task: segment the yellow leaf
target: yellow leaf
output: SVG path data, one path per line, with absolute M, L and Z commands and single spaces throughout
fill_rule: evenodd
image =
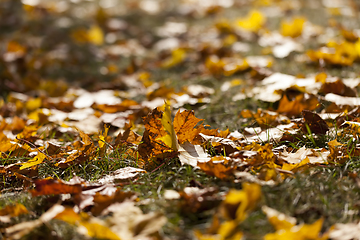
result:
M 161 117 L 161 122 L 167 133 L 167 134 L 160 138 L 167 146 L 176 151 L 178 150 L 178 146 L 177 139 L 172 121 L 171 114 L 170 104 L 169 103 L 165 101 L 164 108 L 164 112 L 162 118 Z
M 296 164 L 283 163 L 282 169 L 285 170 L 289 171 L 293 171 L 301 168 L 309 164 L 310 162 L 309 158 L 307 157 L 300 162 Z
M 290 228 L 282 229 L 277 230 L 277 232 L 268 234 L 264 236 L 264 240 L 318 240 L 323 240 L 327 239 L 326 234 L 323 236 L 320 235 L 321 228 L 323 223 L 323 219 L 322 218 L 311 224 L 309 224 L 297 225 Z
M 104 35 L 102 30 L 99 26 L 95 25 L 94 25 L 88 30 L 87 34 L 88 38 L 88 41 L 96 45 L 102 45 L 104 41 Z
M 358 56 L 359 59 L 360 57 L 360 38 L 354 45 L 354 46 L 356 50 L 356 52 Z
M 173 50 L 170 57 L 166 59 L 161 63 L 161 67 L 166 68 L 170 68 L 175 66 L 179 64 L 185 60 L 186 56 L 186 51 L 183 49 L 180 48 Z
M 296 219 L 292 217 L 286 215 L 276 210 L 266 206 L 262 206 L 262 211 L 266 214 L 268 219 L 271 224 L 276 230 L 285 229 L 289 229 L 296 225 Z
M 252 10 L 248 15 L 247 17 L 243 18 L 237 20 L 236 25 L 239 26 L 239 27 L 249 31 L 255 32 L 259 31 L 265 22 L 266 20 L 265 16 L 259 11 L 255 10 Z
M 315 77 L 315 82 L 319 82 L 323 84 L 326 82 L 327 74 L 324 72 L 320 72 L 322 73 L 318 73 Z
M 27 101 L 25 106 L 29 113 L 30 112 L 31 112 L 41 107 L 42 103 L 42 99 L 40 98 L 34 98 L 32 99 L 31 99 Z
M 38 152 L 38 153 L 33 159 L 29 160 L 25 163 L 24 162 L 20 168 L 20 170 L 21 170 L 32 167 L 33 166 L 37 165 L 41 163 L 46 159 L 46 155 L 39 151 Z
M 77 226 L 79 227 L 83 227 L 87 230 L 86 234 L 91 237 L 93 238 L 102 239 L 109 239 L 120 240 L 119 236 L 112 231 L 111 232 L 110 228 L 101 224 L 96 222 L 96 218 L 91 217 L 85 213 L 79 214 L 75 213 L 73 209 L 71 208 L 66 208 L 63 212 L 59 213 L 55 218 Z
M 101 133 L 99 137 L 100 141 L 99 139 L 98 143 L 101 150 L 105 145 L 106 143 L 106 140 L 105 140 L 107 136 L 109 128 L 110 127 L 105 125 L 104 127 L 105 129 L 103 134 Z
M 3 132 L 0 132 L 0 152 L 4 152 L 4 153 L 8 151 L 13 145 Z
M 63 212 L 59 213 L 55 218 L 56 219 L 61 220 L 74 225 L 81 220 L 81 218 L 77 213 L 76 214 L 72 208 L 65 208 Z
M 82 226 L 86 228 L 88 232 L 87 233 L 90 237 L 98 239 L 103 239 L 120 240 L 119 236 L 112 231 L 106 226 L 102 225 L 98 223 L 93 223 L 85 221 L 81 221 L 80 224 L 80 226 Z
M 234 239 L 241 239 L 242 235 L 242 233 L 241 232 L 237 232 L 237 234 L 233 234 L 236 233 L 236 229 L 238 225 L 239 224 L 235 221 L 225 221 L 227 222 L 222 223 L 219 228 L 218 231 L 218 235 L 222 236 L 221 237 L 221 239 L 227 239 L 229 240 Z M 239 237 L 240 235 L 240 238 Z
M 299 36 L 302 34 L 303 26 L 306 20 L 305 18 L 299 17 L 295 17 L 291 22 L 287 21 L 282 21 L 281 24 L 281 29 L 280 31 L 283 36 L 288 36 L 294 38 Z
M 255 208 L 257 204 L 261 197 L 261 189 L 260 185 L 252 183 L 243 183 L 243 189 L 239 190 L 231 189 L 223 202 L 223 209 L 222 207 L 224 217 L 228 219 L 236 219 L 239 223 L 246 219 L 248 213 Z

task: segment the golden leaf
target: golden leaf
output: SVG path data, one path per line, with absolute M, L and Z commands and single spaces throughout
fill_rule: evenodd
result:
M 160 138 L 166 145 L 175 151 L 179 150 L 178 149 L 178 142 L 176 134 L 174 128 L 171 116 L 171 112 L 170 105 L 169 103 L 165 101 L 164 108 L 165 110 L 161 119 L 161 122 L 167 133 L 166 135 Z
M 38 154 L 32 159 L 31 159 L 24 163 L 22 163 L 22 167 L 21 165 L 20 169 L 21 170 L 35 166 L 41 163 L 46 159 L 46 155 L 43 153 L 39 151 L 38 150 Z
M 253 183 L 243 183 L 243 189 L 239 190 L 231 189 L 226 196 L 224 201 L 223 201 L 221 210 L 223 215 L 226 219 L 233 219 L 239 222 L 241 222 L 245 220 L 249 212 L 253 210 L 256 206 L 261 197 L 261 186 L 257 184 Z
M 289 240 L 293 239 L 300 240 L 310 240 L 308 239 L 317 240 L 323 240 L 328 239 L 325 233 L 323 236 L 320 235 L 323 222 L 322 218 L 312 224 L 308 224 L 298 225 L 291 228 L 281 229 L 274 233 L 269 233 L 264 236 L 264 240 Z
M 281 22 L 281 29 L 280 31 L 283 36 L 288 36 L 294 38 L 295 38 L 301 35 L 302 34 L 303 26 L 306 20 L 306 19 L 301 17 L 297 17 L 293 19 L 292 20 L 291 22 L 282 20 L 284 21 Z
M 261 12 L 256 10 L 252 10 L 247 16 L 247 17 L 239 19 L 236 22 L 236 26 L 237 26 L 241 28 L 252 32 L 256 32 L 259 31 L 264 24 L 266 20 L 266 18 Z

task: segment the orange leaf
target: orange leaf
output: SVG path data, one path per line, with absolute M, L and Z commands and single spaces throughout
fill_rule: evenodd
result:
M 203 119 L 196 118 L 193 111 L 186 110 L 181 112 L 179 111 L 177 112 L 174 119 L 174 127 L 179 143 L 182 144 L 186 142 L 187 141 L 191 143 L 194 139 L 199 133 L 201 129 L 200 128 L 196 128 L 196 125 L 201 121 L 203 121 Z
M 294 100 L 290 101 L 289 100 L 285 94 L 280 101 L 279 106 L 277 110 L 277 112 L 282 113 L 284 113 L 289 116 L 298 116 L 304 109 L 309 110 L 313 110 L 317 108 L 319 103 L 316 97 L 312 95 L 306 94 L 300 94 L 296 96 Z
M 41 180 L 35 180 L 35 189 L 28 191 L 33 195 L 31 196 L 49 195 L 56 194 L 54 195 L 61 194 L 74 194 L 79 193 L 83 190 L 80 184 L 71 184 L 64 182 L 60 180 L 50 179 L 43 179 Z
M 228 179 L 232 177 L 234 172 L 237 168 L 237 166 L 231 162 L 225 157 L 224 157 L 218 156 L 220 157 L 212 157 L 210 161 L 204 162 L 199 162 L 198 160 L 197 166 L 202 170 L 209 175 L 219 177 L 217 178 L 224 179 Z

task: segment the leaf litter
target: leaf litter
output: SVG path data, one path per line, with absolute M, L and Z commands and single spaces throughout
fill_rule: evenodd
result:
M 23 1 L 16 3 L 1 1 L 0 10 L 5 13 L 0 26 L 13 29 L 7 36 L 2 33 L 4 46 L 0 59 L 4 70 L 1 74 L 0 124 L 1 160 L 0 173 L 2 177 L 1 198 L 5 200 L 0 211 L 1 233 L 6 239 L 20 239 L 31 235 L 35 230 L 56 220 L 69 224 L 83 237 L 101 239 L 171 239 L 161 230 L 173 222 L 163 210 L 145 212 L 158 199 L 164 199 L 175 205 L 184 223 L 194 215 L 212 214 L 205 225 L 195 227 L 185 236 L 197 239 L 252 239 L 246 228 L 246 221 L 262 210 L 275 232 L 262 232 L 263 239 L 351 239 L 356 238 L 358 219 L 330 226 L 325 215 L 307 223 L 265 205 L 266 188 L 279 186 L 302 175 L 315 176 L 319 171 L 349 165 L 360 156 L 358 141 L 359 128 L 358 91 L 360 80 L 356 71 L 360 57 L 359 31 L 336 20 L 339 16 L 350 19 L 356 18 L 358 6 L 355 2 L 334 6 L 325 1 L 314 1 L 329 19 L 327 24 L 296 14 L 301 7 L 300 1 L 254 1 L 247 3 L 240 1 L 178 1 L 172 6 L 164 1 L 101 1 L 97 4 L 71 1 Z M 161 184 L 154 194 L 132 191 L 144 185 L 152 186 L 153 182 L 143 182 L 144 177 L 164 174 L 162 170 L 174 165 L 179 169 L 189 169 L 218 183 L 208 185 L 193 178 L 186 186 L 164 189 Z M 212 119 L 195 117 L 216 103 L 219 92 L 224 100 L 239 105 L 249 99 L 263 103 L 264 108 L 239 109 L 232 113 L 231 119 L 245 123 L 242 127 L 219 128 L 211 126 Z M 39 213 L 32 213 L 24 204 L 5 201 L 14 192 L 49 199 L 49 205 Z M 305 65 L 310 71 L 277 70 L 281 61 L 293 61 L 295 65 Z M 358 180 L 356 172 L 347 172 L 344 177 Z M 240 14 L 233 11 L 241 8 L 247 9 Z M 224 102 L 222 112 L 229 113 Z M 357 206 L 353 204 L 352 210 L 355 216 Z M 275 18 L 290 13 L 291 17 Z M 6 15 L 15 10 L 13 18 Z M 82 171 L 87 180 L 78 176 Z M 43 25 L 48 21 L 53 29 Z

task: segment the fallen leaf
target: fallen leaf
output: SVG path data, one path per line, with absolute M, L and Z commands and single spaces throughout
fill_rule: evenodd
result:
M 312 110 L 316 109 L 319 105 L 319 103 L 317 99 L 314 95 L 303 94 L 299 94 L 293 100 L 289 100 L 285 94 L 281 99 L 277 111 L 277 112 L 286 114 L 288 116 L 297 116 L 304 110 Z
M 249 31 L 256 32 L 260 30 L 264 24 L 266 20 L 265 16 L 259 11 L 255 10 L 251 10 L 246 17 L 239 19 L 236 20 L 236 26 Z
M 201 129 L 200 127 L 196 127 L 203 119 L 196 118 L 194 114 L 194 111 L 190 111 L 186 110 L 181 112 L 179 111 L 177 112 L 174 119 L 174 129 L 178 140 L 180 144 L 185 144 L 183 143 L 188 142 L 193 143 L 195 137 L 200 133 Z
M 36 166 L 42 163 L 47 157 L 45 154 L 40 151 L 37 151 L 37 155 L 32 159 L 31 159 L 24 163 L 22 163 L 22 167 L 21 165 L 20 170 L 26 169 L 31 167 Z
M 266 215 L 268 219 L 271 224 L 277 231 L 282 229 L 285 230 L 290 229 L 295 226 L 297 221 L 296 218 L 289 216 L 286 215 L 274 209 L 264 205 L 263 207 L 262 205 L 262 210 Z
M 146 171 L 142 169 L 131 167 L 124 167 L 126 168 L 121 168 L 116 170 L 110 174 L 103 177 L 97 180 L 98 183 L 102 184 L 106 184 L 120 182 L 128 181 L 132 181 L 141 173 L 146 173 Z
M 237 168 L 237 164 L 234 162 L 229 158 L 220 156 L 216 156 L 211 158 L 210 161 L 208 161 L 200 162 L 198 159 L 197 166 L 208 175 L 217 177 L 221 179 L 229 179 L 233 178 L 234 173 Z
M 178 150 L 179 154 L 179 159 L 181 163 L 181 164 L 185 164 L 190 165 L 193 167 L 197 167 L 198 162 L 206 162 L 211 160 L 211 159 L 201 145 L 194 145 L 188 142 L 185 143 L 180 145 Z
M 60 180 L 52 179 L 43 179 L 41 180 L 36 180 L 34 181 L 35 185 L 35 189 L 29 191 L 32 195 L 33 196 L 60 194 L 74 194 L 79 193 L 83 190 L 80 184 L 70 184 Z
M 122 239 L 134 240 L 139 239 L 148 239 L 151 235 L 156 234 L 167 221 L 166 217 L 159 213 L 151 212 L 147 214 L 143 214 L 140 208 L 136 207 L 133 202 L 124 202 L 110 205 L 106 210 L 112 214 L 112 216 L 106 218 L 106 226 L 109 226 L 111 230 L 115 233 Z
M 304 122 L 302 126 L 302 131 L 305 133 L 313 133 L 318 134 L 325 135 L 329 128 L 325 120 L 324 120 L 316 113 L 306 110 L 302 110 L 302 114 Z
M 267 234 L 264 236 L 264 240 L 284 240 L 291 239 L 306 240 L 310 239 L 319 240 L 324 240 L 329 238 L 326 234 L 322 235 L 321 232 L 321 228 L 323 223 L 323 219 L 322 218 L 312 223 L 314 224 L 304 224 L 293 226 L 292 228 L 280 229 L 276 232 Z M 276 223 L 274 220 L 271 222 Z
M 224 217 L 229 220 L 233 219 L 239 222 L 244 221 L 250 212 L 255 209 L 258 203 L 261 198 L 262 193 L 261 192 L 261 186 L 257 184 L 253 183 L 242 183 L 243 189 L 239 190 L 231 189 L 227 194 L 222 204 L 221 208 L 221 212 Z
M 222 199 L 220 195 L 218 195 L 218 190 L 215 188 L 209 187 L 211 188 L 200 189 L 196 187 L 187 187 L 182 190 L 179 192 L 180 196 L 180 206 L 182 213 L 186 214 L 191 213 L 200 213 L 214 208 L 218 206 L 220 203 Z
M 303 30 L 303 26 L 306 20 L 305 18 L 301 17 L 294 17 L 291 22 L 282 20 L 281 23 L 281 29 L 280 31 L 283 36 L 288 36 L 294 38 L 295 38 L 301 35 Z
M 106 223 L 100 220 L 90 216 L 85 213 L 79 214 L 75 213 L 72 208 L 66 208 L 54 217 L 54 219 L 58 219 L 77 226 L 79 232 L 86 236 L 93 238 L 108 239 L 120 240 L 120 237 L 115 233 L 107 226 L 105 226 Z

